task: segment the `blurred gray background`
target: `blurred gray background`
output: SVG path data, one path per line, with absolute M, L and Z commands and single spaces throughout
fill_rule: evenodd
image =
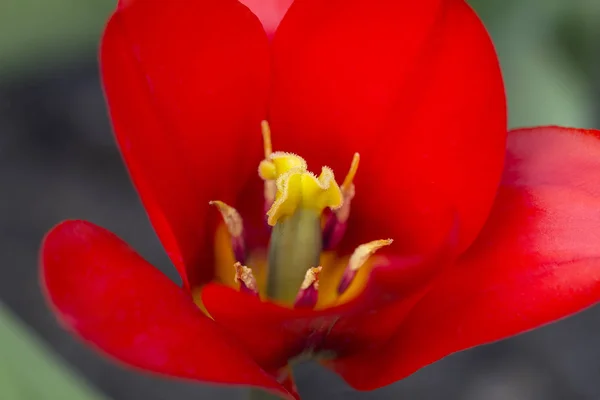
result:
M 9 336 L 11 332 L 29 348 L 38 349 L 54 368 L 76 377 L 77 385 L 100 393 L 100 399 L 191 400 L 215 398 L 244 399 L 245 390 L 177 382 L 150 377 L 115 366 L 79 343 L 58 326 L 42 299 L 37 277 L 38 246 L 44 233 L 58 221 L 68 218 L 86 218 L 115 232 L 174 279 L 178 279 L 152 230 L 130 182 L 112 139 L 98 77 L 96 57 L 97 45 L 103 25 L 115 2 L 110 0 L 0 0 L 0 292 L 0 311 L 4 308 L 5 337 L 0 329 L 0 371 L 8 371 L 3 379 L 0 373 L 0 386 L 13 382 L 17 388 L 2 400 L 63 400 L 57 389 L 47 387 L 54 381 L 36 361 L 29 361 L 26 350 L 17 350 Z M 299 367 L 296 381 L 306 399 L 586 400 L 600 400 L 600 306 L 568 319 L 513 339 L 457 354 L 426 368 L 406 380 L 371 393 L 352 392 L 339 378 L 312 364 Z M 472 4 L 487 25 L 497 45 L 508 89 L 511 126 L 554 124 L 600 128 L 600 0 L 472 0 Z

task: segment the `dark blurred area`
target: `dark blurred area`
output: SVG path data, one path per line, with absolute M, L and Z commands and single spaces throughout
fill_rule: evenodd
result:
M 0 306 L 4 303 L 7 313 L 0 322 L 29 332 L 31 342 L 43 349 L 44 356 L 80 384 L 83 392 L 99 392 L 93 398 L 161 400 L 214 398 L 245 399 L 245 390 L 164 380 L 119 367 L 94 353 L 60 328 L 44 301 L 38 281 L 38 250 L 42 237 L 55 223 L 68 218 L 86 219 L 112 230 L 176 281 L 178 279 L 155 235 L 127 175 L 112 138 L 98 75 L 96 51 L 102 28 L 115 2 L 108 0 L 71 1 L 67 0 L 4 0 L 0 9 L 0 186 L 3 194 L 0 200 Z M 600 400 L 600 310 L 599 306 L 566 320 L 516 338 L 457 354 L 426 368 L 407 379 L 374 392 L 361 393 L 351 390 L 337 377 L 312 363 L 300 366 L 297 371 L 297 384 L 306 399 L 349 399 L 546 400 Z M 488 26 L 499 52 L 508 91 L 511 126 L 554 124 L 600 128 L 600 0 L 479 0 L 470 2 Z M 30 388 L 12 392 L 1 389 L 6 384 L 22 381 L 11 365 L 24 360 L 22 353 L 11 356 L 11 341 L 0 331 L 0 400 L 63 400 L 59 392 Z M 43 381 L 39 362 L 29 362 L 23 371 L 30 386 Z M 5 369 L 10 379 L 1 376 Z M 71 399 L 84 398 L 76 393 Z

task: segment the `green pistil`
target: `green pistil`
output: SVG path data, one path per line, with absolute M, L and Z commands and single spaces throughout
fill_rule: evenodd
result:
M 277 222 L 273 228 L 270 241 L 268 262 L 269 268 L 267 287 L 267 297 L 289 304 L 293 304 L 308 269 L 319 265 L 322 241 L 320 214 L 316 210 L 300 208 L 292 215 Z

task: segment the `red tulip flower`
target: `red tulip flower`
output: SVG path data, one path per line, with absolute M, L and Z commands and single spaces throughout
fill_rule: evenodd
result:
M 494 48 L 480 20 L 463 0 L 299 0 L 295 1 L 207 0 L 183 1 L 121 0 L 106 28 L 101 47 L 101 72 L 117 142 L 152 224 L 183 281 L 180 288 L 109 231 L 85 221 L 63 221 L 46 236 L 42 251 L 42 277 L 47 296 L 60 320 L 70 330 L 111 357 L 139 369 L 196 381 L 255 386 L 288 398 L 298 398 L 288 366 L 299 357 L 317 359 L 360 391 L 388 385 L 451 353 L 518 334 L 582 310 L 600 300 L 600 132 L 551 127 L 507 131 L 504 87 Z

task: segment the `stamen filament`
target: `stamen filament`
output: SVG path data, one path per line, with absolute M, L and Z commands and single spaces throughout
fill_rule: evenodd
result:
M 332 213 L 327 215 L 325 225 L 323 229 L 323 250 L 326 251 L 335 249 L 339 244 L 343 238 L 347 228 L 347 222 L 340 222 L 335 214 L 336 213 Z
M 311 268 L 306 272 L 304 280 L 301 286 L 295 301 L 294 306 L 296 308 L 314 308 L 317 303 L 318 299 L 319 279 L 319 275 L 323 267 L 319 266 L 317 267 Z

